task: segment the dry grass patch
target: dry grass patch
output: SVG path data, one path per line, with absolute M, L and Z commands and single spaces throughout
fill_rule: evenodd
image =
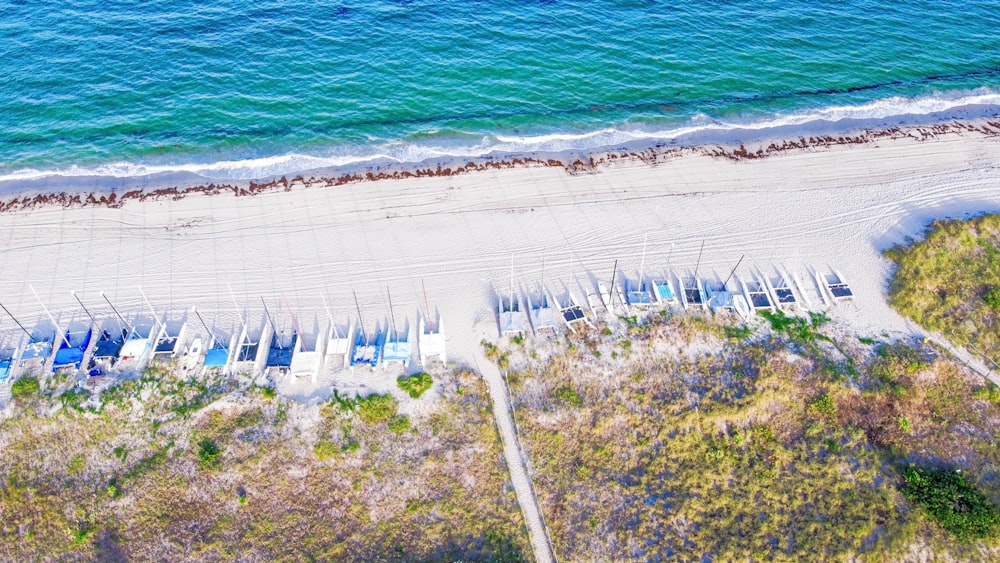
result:
M 750 332 L 712 319 L 654 318 L 646 325 L 628 328 L 626 348 L 621 335 L 594 333 L 560 348 L 513 347 L 495 352 L 517 371 L 510 374 L 517 418 L 532 464 L 535 487 L 558 556 L 563 560 L 688 559 L 783 561 L 900 558 L 914 546 L 927 547 L 942 556 L 982 558 L 997 555 L 988 545 L 968 545 L 944 532 L 901 494 L 902 468 L 911 462 L 946 465 L 963 461 L 966 473 L 993 503 L 999 500 L 992 480 L 996 459 L 972 438 L 997 427 L 997 404 L 979 398 L 977 416 L 956 412 L 967 398 L 984 394 L 952 364 L 904 343 L 867 346 L 839 341 L 823 319 L 760 321 Z M 964 431 L 970 439 L 946 441 L 946 434 Z M 620 351 L 614 362 L 607 359 L 611 350 Z
M 162 373 L 131 382 L 106 394 L 101 405 L 89 410 L 63 409 L 53 416 L 40 415 L 38 409 L 21 409 L 0 424 L 0 477 L 0 512 L 4 536 L 13 540 L 0 545 L 0 560 L 138 559 L 143 560 L 315 559 L 324 560 L 478 560 L 503 555 L 516 559 L 529 553 L 521 516 L 510 488 L 485 389 L 477 376 L 462 372 L 442 375 L 442 396 L 422 415 L 398 421 L 393 404 L 361 413 L 366 400 L 341 399 L 359 410 L 333 402 L 323 406 L 308 406 L 225 388 L 223 381 L 179 382 Z M 204 408 L 216 396 L 225 400 Z

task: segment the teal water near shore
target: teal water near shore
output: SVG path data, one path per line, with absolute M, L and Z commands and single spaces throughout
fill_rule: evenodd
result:
M 591 150 L 638 142 L 656 143 L 707 131 L 794 126 L 843 120 L 875 121 L 964 112 L 971 107 L 1000 112 L 1000 2 L 891 2 L 887 0 L 782 3 L 611 1 L 471 1 L 375 0 L 365 3 L 286 1 L 239 2 L 235 0 L 109 3 L 87 0 L 46 3 L 7 0 L 0 7 L 0 181 L 60 175 L 136 176 L 158 172 L 185 171 L 222 179 L 258 178 L 308 169 L 378 161 L 415 162 L 433 158 Z

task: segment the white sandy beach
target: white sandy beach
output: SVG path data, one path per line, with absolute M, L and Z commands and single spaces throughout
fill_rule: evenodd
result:
M 598 278 L 609 283 L 614 261 L 619 259 L 619 275 L 638 278 L 644 236 L 649 235 L 643 273 L 654 276 L 691 274 L 704 241 L 699 274 L 724 278 L 744 254 L 738 273 L 784 267 L 810 285 L 809 269 L 839 270 L 856 291 L 855 302 L 834 308 L 831 316 L 863 333 L 906 332 L 909 326 L 885 304 L 888 263 L 878 251 L 921 233 L 928 220 L 1000 211 L 1000 137 L 954 131 L 923 140 L 911 138 L 880 139 L 862 144 L 790 150 L 761 159 L 736 161 L 688 151 L 652 165 L 626 159 L 575 175 L 554 167 L 513 168 L 452 176 L 355 183 L 336 187 L 297 187 L 245 197 L 192 195 L 179 200 L 131 201 L 119 209 L 46 207 L 0 214 L 2 303 L 29 328 L 48 325 L 32 287 L 61 325 L 87 318 L 69 292 L 75 291 L 94 314 L 111 318 L 113 313 L 98 293 L 103 290 L 125 317 L 150 317 L 138 290 L 142 287 L 154 308 L 176 323 L 195 305 L 216 331 L 230 333 L 238 323 L 229 287 L 255 327 L 262 325 L 262 296 L 281 330 L 292 329 L 287 306 L 298 316 L 303 333 L 317 333 L 328 323 L 319 294 L 326 292 L 338 324 L 355 318 L 355 291 L 367 329 L 389 322 L 388 287 L 397 323 L 414 325 L 424 303 L 421 281 L 426 285 L 428 303 L 447 320 L 449 357 L 459 364 L 470 363 L 481 339 L 497 339 L 495 291 L 508 290 L 511 256 L 517 287 L 535 291 L 542 282 L 558 296 L 571 289 L 581 300 Z M 0 328 L 13 334 L 17 327 L 4 315 Z

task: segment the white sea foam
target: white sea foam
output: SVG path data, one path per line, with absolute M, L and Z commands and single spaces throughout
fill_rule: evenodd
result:
M 835 129 L 838 123 L 847 123 L 851 127 L 914 123 L 958 117 L 993 115 L 1000 113 L 1000 92 L 985 89 L 970 92 L 944 93 L 915 98 L 891 97 L 855 105 L 842 105 L 777 115 L 764 119 L 742 121 L 717 119 L 703 114 L 697 114 L 684 123 L 669 127 L 653 127 L 641 124 L 574 133 L 563 132 L 534 135 L 485 134 L 474 143 L 464 139 L 388 143 L 380 146 L 336 147 L 327 154 L 288 154 L 249 159 L 169 164 L 148 164 L 125 162 L 114 162 L 92 167 L 72 166 L 54 170 L 23 169 L 0 175 L 0 182 L 19 182 L 55 177 L 91 177 L 134 178 L 183 173 L 192 174 L 213 181 L 253 180 L 296 174 L 304 171 L 373 165 L 380 163 L 419 163 L 446 159 L 548 153 L 583 152 L 625 146 L 670 142 L 681 144 L 696 144 L 700 142 L 741 141 L 748 135 L 765 136 L 769 130 L 787 136 L 818 128 Z

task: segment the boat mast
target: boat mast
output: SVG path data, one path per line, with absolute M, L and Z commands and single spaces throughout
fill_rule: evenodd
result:
M 2 308 L 7 314 L 21 329 L 29 338 L 29 342 L 32 337 L 32 335 L 9 311 L 1 302 L 0 304 L 0 308 Z
M 639 278 L 638 291 L 643 292 L 643 284 L 644 264 L 646 249 L 648 238 L 648 230 L 644 236 L 644 240 L 640 266 Z
M 272 341 L 277 343 L 277 349 L 283 349 L 281 341 L 278 337 L 278 332 L 264 300 L 261 295 L 261 299 L 265 314 L 272 329 L 273 334 L 272 337 Z
M 40 299 L 37 293 L 31 284 L 28 284 L 30 289 L 36 298 L 48 318 L 53 325 L 55 329 L 55 331 L 60 337 L 66 345 L 68 347 L 72 347 L 65 334 L 61 334 L 61 329 L 55 321 L 48 309 Z
M 613 272 L 609 289 L 609 295 L 608 302 L 613 305 L 614 294 L 615 296 L 614 285 L 616 276 L 618 260 L 616 258 L 613 268 Z
M 288 303 L 286 298 L 283 296 L 282 298 L 287 310 L 291 316 L 293 327 L 295 332 L 298 336 L 297 341 L 302 352 L 306 352 L 307 351 L 302 337 L 302 333 L 298 325 L 297 320 Z
M 146 295 L 140 285 L 138 289 L 145 303 L 150 311 L 155 323 L 165 330 L 165 322 L 161 321 L 160 320 L 157 314 L 151 305 Z
M 390 319 L 392 323 L 392 327 L 393 337 L 395 342 L 399 342 L 397 327 L 395 322 L 393 310 L 391 300 L 391 294 L 387 285 L 387 294 L 388 306 L 390 315 Z
M 722 285 L 722 289 L 725 290 L 729 281 L 744 258 L 745 254 L 740 256 L 740 258 L 734 267 L 731 272 Z
M 700 265 L 700 263 L 702 256 L 703 249 L 704 249 L 705 242 L 703 239 L 699 253 L 699 255 L 694 273 L 694 280 L 697 287 L 697 276 Z
M 430 317 L 426 289 L 423 278 L 421 278 L 421 283 L 423 294 L 425 310 L 424 313 L 428 324 L 429 332 L 433 333 L 434 325 L 433 321 Z
M 361 315 L 359 302 L 355 291 L 352 291 L 356 305 L 356 309 L 359 319 L 359 323 L 366 347 L 368 344 L 367 333 L 365 329 L 363 324 L 363 320 Z
M 247 339 L 249 339 L 249 332 L 247 324 L 243 317 L 242 313 L 231 286 L 227 283 L 228 288 L 236 311 L 239 319 L 243 328 Z M 245 342 L 240 342 L 241 347 Z
M 77 301 L 95 326 L 96 328 L 97 323 L 95 318 L 83 303 L 75 292 L 71 290 L 71 294 Z
M 513 287 L 514 283 L 514 255 L 512 254 L 511 258 L 510 281 L 509 311 L 512 312 L 514 311 L 514 291 Z
M 331 311 L 328 305 L 324 292 L 321 292 L 321 298 L 324 308 L 333 331 L 335 335 L 338 339 L 341 337 L 332 316 Z
M 120 322 L 120 329 L 122 324 L 126 328 L 127 328 L 130 333 L 134 333 L 134 328 L 128 324 L 125 320 L 121 315 L 117 309 L 103 291 L 98 292 L 105 300 L 113 310 L 116 316 Z
M 197 310 L 196 307 L 192 306 L 192 310 L 195 314 L 210 337 L 211 341 L 209 348 L 213 348 L 216 342 L 220 342 L 217 338 L 212 329 L 210 329 L 206 322 Z
M 540 302 L 547 306 L 547 300 L 545 294 L 544 278 L 545 270 L 545 258 L 544 253 L 542 257 L 541 276 L 541 288 L 540 286 L 541 293 L 541 297 Z

